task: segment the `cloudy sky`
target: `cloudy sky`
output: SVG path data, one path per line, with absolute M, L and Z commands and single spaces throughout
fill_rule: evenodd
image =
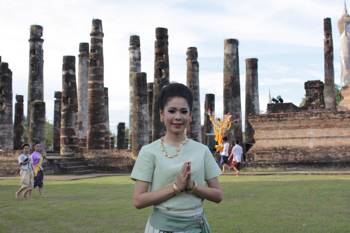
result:
M 62 56 L 67 55 L 77 55 L 79 42 L 90 42 L 91 23 L 93 18 L 102 19 L 104 34 L 105 84 L 109 88 L 110 108 L 110 122 L 113 133 L 118 122 L 128 122 L 128 92 L 129 37 L 134 34 L 139 35 L 141 40 L 142 71 L 147 73 L 148 82 L 153 81 L 155 27 L 168 27 L 169 41 L 170 81 L 186 83 L 186 48 L 193 46 L 198 48 L 200 71 L 201 105 L 204 106 L 204 97 L 206 93 L 214 93 L 216 97 L 216 113 L 219 117 L 222 113 L 223 65 L 223 53 L 224 39 L 237 38 L 239 42 L 242 106 L 244 110 L 245 80 L 245 58 L 258 58 L 259 91 L 261 111 L 265 111 L 269 92 L 274 96 L 281 95 L 285 101 L 299 105 L 304 95 L 304 82 L 308 80 L 323 80 L 323 18 L 330 17 L 332 21 L 334 49 L 335 82 L 340 84 L 339 43 L 339 35 L 336 24 L 344 9 L 344 2 L 339 0 L 191 0 L 80 0 L 0 0 L 1 13 L 0 18 L 0 55 L 3 61 L 8 62 L 13 74 L 13 94 L 22 94 L 27 102 L 27 90 L 29 65 L 29 29 L 32 24 L 43 25 L 44 53 L 44 91 L 48 120 L 52 121 L 53 115 L 54 91 L 61 90 L 62 82 Z

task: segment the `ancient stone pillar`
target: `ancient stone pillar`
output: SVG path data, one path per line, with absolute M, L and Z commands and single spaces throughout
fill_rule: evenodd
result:
M 29 142 L 30 144 L 39 143 L 43 145 L 45 145 L 45 126 L 46 120 L 45 113 L 46 111 L 45 102 L 40 100 L 34 100 L 36 101 L 32 102 L 32 107 L 30 112 L 29 133 Z
M 12 82 L 12 71 L 8 67 L 8 63 L 2 62 L 0 64 L 0 149 L 5 150 L 13 150 L 14 146 L 13 141 L 13 117 Z
M 110 145 L 110 149 L 114 149 L 115 147 L 115 137 L 113 136 L 110 137 L 111 144 Z
M 24 109 L 23 102 L 23 95 L 16 95 L 15 113 L 14 122 L 14 140 L 13 145 L 14 143 L 14 149 L 17 150 L 21 149 L 21 147 L 24 142 L 24 112 L 23 107 Z
M 56 91 L 54 94 L 55 101 L 54 102 L 54 116 L 53 135 L 53 151 L 56 152 L 60 152 L 60 139 L 61 121 L 61 106 L 62 96 L 62 92 Z
M 230 142 L 233 140 L 238 140 L 241 144 L 242 140 L 242 131 L 241 108 L 240 85 L 239 60 L 239 53 L 238 48 L 239 42 L 235 39 L 226 39 L 224 42 L 224 71 L 223 94 L 224 114 L 231 114 L 232 118 L 232 124 L 227 136 L 228 136 Z
M 117 137 L 117 148 L 120 149 L 126 149 L 125 144 L 126 144 L 125 141 L 125 123 L 123 122 L 119 122 L 117 128 L 118 128 Z
M 197 60 L 198 55 L 197 48 L 195 47 L 189 47 L 187 50 L 187 60 L 186 58 L 187 64 L 187 85 L 192 92 L 193 96 L 192 119 L 192 120 L 187 130 L 187 136 L 198 142 L 202 142 L 201 128 L 200 105 L 200 101 L 199 78 L 199 64 Z
M 147 101 L 148 105 L 149 121 L 149 142 L 152 142 L 152 113 L 153 95 L 153 82 L 151 82 L 147 84 L 147 90 L 148 94 Z
M 324 85 L 322 81 L 318 80 L 314 80 L 312 81 L 308 81 L 304 83 L 305 92 L 305 99 L 304 106 L 302 106 L 302 109 L 307 110 L 318 110 L 323 109 L 325 108 L 324 97 Z
M 141 72 L 141 56 L 140 43 L 140 39 L 138 35 L 132 35 L 130 36 L 129 57 L 129 107 L 129 134 L 129 138 L 131 138 L 132 130 L 131 123 L 133 106 L 132 106 L 134 93 L 133 86 L 133 82 L 132 77 L 133 77 L 132 73 L 137 72 Z
M 324 21 L 324 69 L 325 75 L 324 79 L 325 79 L 324 91 L 325 109 L 335 111 L 336 109 L 336 95 L 334 81 L 334 76 L 333 55 L 333 45 L 332 32 L 331 19 L 329 18 L 325 18 Z
M 215 95 L 213 94 L 206 94 L 205 96 L 204 115 L 203 135 L 203 144 L 207 145 L 211 150 L 214 150 L 215 148 L 215 139 L 213 126 L 209 118 L 209 114 L 215 114 Z
M 30 116 L 31 116 L 30 112 L 32 107 L 31 103 L 38 100 L 43 101 L 44 92 L 43 81 L 43 62 L 44 64 L 43 55 L 43 39 L 41 38 L 43 34 L 43 27 L 39 25 L 31 25 L 30 30 L 30 37 L 29 42 L 30 46 L 29 57 L 29 72 L 28 93 L 27 116 L 27 122 L 31 122 Z
M 109 101 L 108 92 L 108 88 L 105 87 L 104 90 L 104 96 L 105 114 L 106 119 L 105 123 L 106 127 L 105 144 L 105 149 L 110 149 L 111 141 L 110 136 L 111 138 L 109 127 Z
M 63 56 L 62 77 L 62 89 L 61 112 L 61 124 L 60 147 L 60 154 L 64 156 L 71 155 L 77 152 L 78 146 L 77 134 L 76 130 L 77 122 L 77 114 L 78 108 L 77 93 L 76 84 L 75 61 L 75 56 Z
M 168 30 L 165 28 L 156 28 L 155 54 L 154 75 L 153 91 L 152 122 L 152 139 L 153 141 L 161 137 L 164 133 L 164 127 L 160 120 L 159 108 L 158 104 L 158 100 L 161 88 L 169 83 L 169 67 L 168 44 Z
M 105 140 L 106 130 L 104 98 L 104 71 L 103 48 L 103 38 L 102 21 L 98 19 L 94 19 L 92 22 L 92 30 L 90 34 L 91 38 L 90 49 L 89 72 L 88 91 L 88 149 L 105 149 Z
M 77 91 L 78 97 L 78 117 L 77 115 L 78 120 L 77 124 L 78 126 L 78 134 L 79 148 L 87 148 L 87 141 L 88 119 L 88 81 L 89 59 L 89 43 L 79 43 L 79 53 L 78 76 L 78 87 Z
M 247 59 L 246 60 L 246 93 L 245 116 L 245 143 L 248 144 L 247 148 L 251 148 L 248 146 L 251 145 L 255 142 L 254 139 L 254 131 L 249 121 L 248 120 L 248 116 L 251 115 L 258 115 L 259 113 L 259 103 L 258 80 L 258 59 L 254 58 L 249 58 Z
M 132 75 L 134 95 L 133 100 L 133 110 L 132 108 L 133 113 L 132 124 L 131 123 L 132 129 L 132 135 L 131 140 L 132 150 L 132 154 L 135 158 L 137 156 L 139 151 L 143 145 L 148 144 L 149 140 L 148 129 L 149 131 L 148 123 L 148 119 L 149 113 L 148 115 L 147 92 L 147 80 L 146 73 L 142 72 L 135 73 L 135 71 Z

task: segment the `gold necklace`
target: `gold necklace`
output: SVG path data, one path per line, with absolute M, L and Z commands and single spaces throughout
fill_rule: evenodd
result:
M 178 156 L 183 146 L 188 142 L 188 138 L 186 136 L 185 138 L 180 144 L 177 148 L 176 146 L 176 154 L 172 155 L 169 155 L 166 150 L 164 144 L 164 137 L 161 137 L 161 149 L 164 154 L 167 158 L 174 158 Z

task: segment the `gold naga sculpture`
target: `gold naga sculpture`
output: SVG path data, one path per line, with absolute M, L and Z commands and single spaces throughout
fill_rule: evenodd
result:
M 223 149 L 223 138 L 227 130 L 229 130 L 231 126 L 232 121 L 231 119 L 231 115 L 229 114 L 224 114 L 222 121 L 220 118 L 215 118 L 215 115 L 210 112 L 208 112 L 209 118 L 213 126 L 215 137 L 216 144 L 215 146 L 216 152 L 221 152 Z

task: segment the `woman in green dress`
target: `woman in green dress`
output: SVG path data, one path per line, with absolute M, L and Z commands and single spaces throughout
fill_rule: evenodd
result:
M 141 209 L 149 206 L 153 206 L 153 211 L 146 224 L 145 233 L 153 232 L 156 233 L 166 232 L 179 233 L 206 233 L 211 232 L 203 210 L 203 200 L 207 200 L 218 203 L 222 201 L 222 192 L 219 185 L 218 176 L 222 173 L 215 160 L 207 146 L 190 139 L 186 137 L 186 128 L 191 121 L 191 112 L 193 100 L 192 94 L 190 89 L 184 85 L 179 83 L 171 83 L 163 88 L 160 94 L 159 100 L 160 118 L 166 129 L 165 135 L 161 138 L 141 148 L 130 178 L 136 181 L 133 197 L 133 203 L 136 208 Z

